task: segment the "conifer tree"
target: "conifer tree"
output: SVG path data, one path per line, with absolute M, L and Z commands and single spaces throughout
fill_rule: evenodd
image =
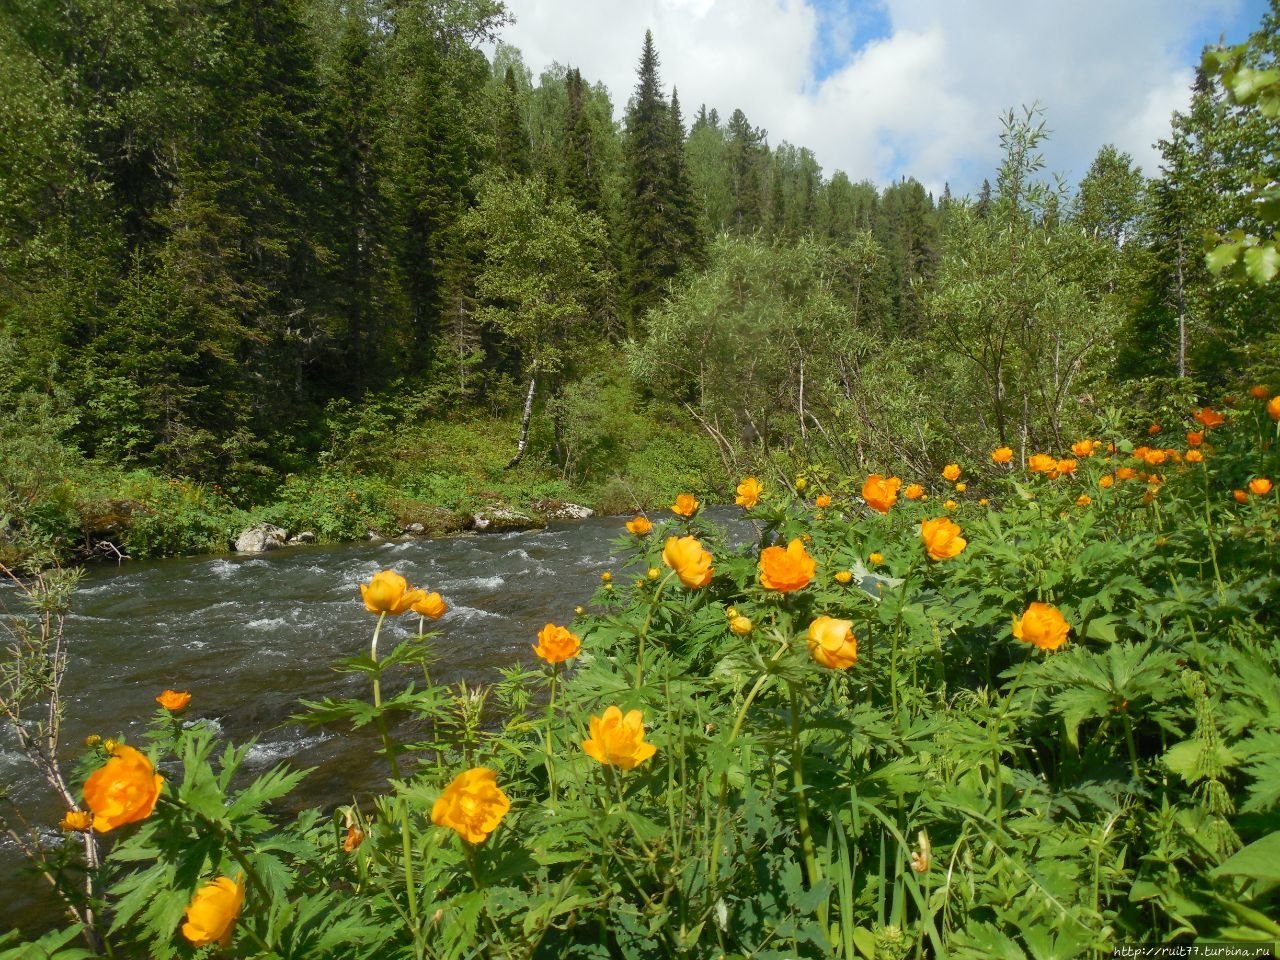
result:
M 495 140 L 498 166 L 514 176 L 528 176 L 531 171 L 531 151 L 529 135 L 526 129 L 521 106 L 522 98 L 513 67 L 509 65 L 506 69 L 503 83 L 504 93 L 499 115 Z

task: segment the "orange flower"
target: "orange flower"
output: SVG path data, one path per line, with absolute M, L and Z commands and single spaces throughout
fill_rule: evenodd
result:
M 919 484 L 913 484 L 907 486 L 903 492 L 903 496 L 907 499 L 913 501 L 921 499 L 924 495 L 924 488 Z M 864 488 L 864 499 L 865 497 L 865 486 Z
M 989 503 L 989 499 L 984 497 L 985 498 L 980 498 L 978 502 L 980 506 L 986 507 Z
M 1267 405 L 1267 410 L 1269 417 L 1273 420 L 1280 421 L 1280 394 L 1270 400 Z
M 1161 432 L 1161 425 L 1157 424 L 1151 424 L 1147 429 L 1148 434 L 1153 436 Z
M 1137 474 L 1135 469 L 1130 467 L 1120 467 L 1115 472 L 1116 480 L 1125 481 L 1133 479 Z
M 674 513 L 687 519 L 691 519 L 698 511 L 700 507 L 700 503 L 692 494 L 682 493 L 677 496 L 676 501 L 670 508 Z
M 347 834 L 343 843 L 343 851 L 350 853 L 357 849 L 364 840 L 366 836 L 365 832 L 353 823 L 348 828 Z
M 1106 474 L 1099 478 L 1098 485 L 1102 488 L 1112 488 L 1114 481 L 1114 477 L 1110 474 Z
M 185 911 L 187 919 L 181 929 L 183 936 L 191 942 L 193 946 L 198 948 L 217 942 L 224 950 L 230 945 L 234 924 L 240 913 L 246 889 L 242 878 L 233 879 L 222 876 L 200 888 L 193 897 Z
M 154 768 L 149 758 L 133 747 L 126 745 L 117 745 L 106 763 L 88 777 L 84 786 L 85 803 L 93 814 L 93 828 L 103 834 L 118 827 L 145 819 L 152 813 L 163 783 L 163 778 L 154 772 Z
M 863 498 L 868 505 L 879 512 L 884 513 L 891 509 L 896 502 L 901 480 L 896 477 L 886 478 L 879 474 L 871 474 L 864 482 L 862 493 Z M 911 485 L 920 491 L 918 497 L 924 490 L 916 485 Z M 910 499 L 916 499 L 910 496 L 910 487 L 907 494 Z
M 637 515 L 630 521 L 625 524 L 626 529 L 635 536 L 642 537 L 651 532 L 653 528 L 653 524 L 644 515 Z
M 831 503 L 831 497 L 826 494 L 820 494 L 815 500 L 815 506 L 819 509 L 824 509 L 829 507 Z
M 1043 473 L 1047 474 L 1056 470 L 1058 462 L 1056 458 L 1047 454 L 1038 453 L 1032 455 L 1028 460 L 1027 467 L 1030 472 L 1035 473 Z
M 449 608 L 437 591 L 427 594 L 420 590 L 413 592 L 424 594 L 411 605 L 411 610 L 421 616 L 433 619 L 440 619 Z
M 961 528 L 948 518 L 943 517 L 921 521 L 921 535 L 929 557 L 934 560 L 941 560 L 953 558 L 966 548 L 967 540 L 960 536 Z
M 666 566 L 674 570 L 684 586 L 695 589 L 707 586 L 711 581 L 714 571 L 712 565 L 712 555 L 703 548 L 699 540 L 691 535 L 682 538 L 670 537 L 664 542 L 663 559 Z
M 657 748 L 644 740 L 645 732 L 641 710 L 632 710 L 624 715 L 618 706 L 609 706 L 602 717 L 592 716 L 589 723 L 590 738 L 581 744 L 585 753 L 597 762 L 629 770 L 653 756 Z
M 737 485 L 735 504 L 748 509 L 754 508 L 758 504 L 763 492 L 763 485 L 754 477 L 747 477 Z
M 1193 419 L 1200 423 L 1205 427 L 1211 429 L 1220 426 L 1225 422 L 1225 418 L 1219 413 L 1208 407 L 1203 407 L 1193 415 Z
M 1248 485 L 1251 493 L 1258 496 L 1264 496 L 1270 493 L 1273 486 L 1272 481 L 1268 478 L 1260 477 L 1250 480 Z
M 1149 466 L 1157 466 L 1163 464 L 1167 458 L 1167 454 L 1165 450 L 1161 449 L 1148 449 L 1143 452 L 1142 460 Z
M 802 589 L 810 582 L 816 572 L 816 562 L 807 552 L 801 539 L 797 538 L 791 541 L 785 549 L 779 546 L 771 546 L 761 552 L 758 565 L 760 582 L 765 589 L 786 592 Z
M 164 708 L 173 713 L 181 711 L 189 704 L 191 697 L 189 692 L 178 692 L 166 689 L 154 699 Z
M 65 832 L 88 832 L 92 827 L 93 816 L 86 811 L 74 810 L 69 810 L 60 821 L 59 828 Z
M 564 662 L 578 655 L 581 647 L 580 638 L 565 627 L 547 623 L 538 634 L 538 644 L 532 648 L 538 656 L 549 664 L 556 664 Z
M 1250 390 L 1250 395 L 1256 399 L 1263 400 L 1267 400 L 1270 395 L 1269 389 L 1264 385 L 1259 384 L 1253 386 Z
M 992 451 L 990 455 L 992 462 L 999 464 L 1007 464 L 1011 462 L 1013 458 L 1013 450 L 1008 447 L 999 447 Z
M 1085 507 L 1091 505 L 1092 499 L 1088 494 L 1081 494 L 1076 501 L 1076 506 Z
M 1082 439 L 1073 443 L 1071 448 L 1074 455 L 1079 458 L 1088 458 L 1094 455 L 1096 443 L 1093 439 Z
M 1242 504 L 1247 503 L 1249 494 L 1242 489 L 1234 489 L 1232 492 L 1232 496 L 1238 503 Z
M 808 629 L 808 646 L 813 659 L 822 666 L 831 669 L 847 669 L 857 661 L 857 641 L 852 632 L 852 621 L 836 619 L 824 615 L 813 620 Z
M 941 474 L 943 478 L 951 482 L 957 481 L 961 473 L 961 469 L 957 463 L 951 463 L 945 466 Z
M 1191 449 L 1185 455 L 1185 461 L 1192 463 L 1199 463 L 1203 461 L 1204 455 L 1199 449 Z
M 745 636 L 751 633 L 753 628 L 753 624 L 751 620 L 745 616 L 741 615 L 732 617 L 729 623 L 729 630 L 736 636 Z
M 1188 432 L 1186 435 L 1186 439 L 1189 446 L 1200 446 L 1203 442 L 1204 432 Z
M 424 598 L 425 594 L 420 590 L 409 590 L 407 580 L 395 571 L 385 570 L 374 575 L 369 584 L 359 584 L 366 611 L 377 614 L 401 615 L 410 609 L 414 603 Z
M 1014 617 L 1012 630 L 1014 637 L 1044 650 L 1056 650 L 1064 644 L 1071 627 L 1057 608 L 1052 605 L 1039 602 L 1032 602 L 1021 618 Z
M 444 790 L 432 807 L 431 818 L 434 824 L 456 830 L 468 843 L 481 844 L 497 827 L 510 808 L 510 800 L 496 784 L 496 773 L 486 768 L 473 768 L 458 775 Z

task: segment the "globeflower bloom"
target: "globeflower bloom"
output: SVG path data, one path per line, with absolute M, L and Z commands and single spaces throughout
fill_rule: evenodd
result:
M 181 929 L 182 934 L 195 947 L 199 948 L 216 942 L 224 949 L 230 945 L 234 924 L 242 908 L 245 892 L 243 879 L 222 876 L 200 888 L 193 897 L 185 911 L 187 919 Z
M 89 812 L 77 810 L 69 810 L 60 821 L 59 828 L 65 832 L 87 832 L 91 830 L 93 817 Z
M 748 617 L 741 615 L 736 615 L 729 621 L 729 630 L 736 636 L 742 637 L 750 634 L 753 628 L 753 623 Z
M 558 664 L 577 656 L 581 649 L 580 638 L 565 627 L 547 623 L 538 634 L 538 644 L 532 648 L 538 656 L 549 664 Z
M 486 768 L 473 768 L 458 775 L 445 789 L 432 807 L 431 818 L 434 824 L 456 830 L 468 843 L 481 844 L 497 827 L 510 808 L 510 800 L 496 784 L 496 773 Z
M 947 517 L 924 520 L 921 525 L 921 535 L 927 552 L 930 558 L 937 561 L 953 558 L 966 548 L 967 540 L 960 535 L 962 529 Z
M 1111 488 L 1114 483 L 1114 477 L 1110 474 L 1105 474 L 1099 478 L 1098 483 L 1099 487 L 1104 488 Z
M 760 582 L 765 589 L 786 592 L 802 589 L 811 581 L 816 571 L 816 562 L 807 552 L 801 539 L 797 538 L 791 541 L 785 549 L 779 546 L 771 546 L 761 552 L 758 565 Z
M 869 562 L 874 565 L 878 565 L 884 563 L 884 557 L 882 553 L 878 552 L 872 552 L 868 558 Z
M 106 763 L 87 778 L 84 787 L 85 803 L 93 814 L 93 829 L 101 833 L 145 819 L 152 813 L 163 783 L 163 778 L 156 773 L 149 758 L 133 747 L 126 745 L 117 745 Z
M 816 662 L 829 669 L 847 669 L 857 661 L 857 641 L 852 632 L 852 622 L 833 618 L 824 615 L 817 618 L 809 625 L 807 637 L 810 653 Z
M 406 612 L 417 602 L 426 597 L 422 590 L 410 590 L 404 577 L 392 570 L 384 570 L 374 575 L 369 584 L 359 584 L 366 610 L 370 613 L 400 615 Z
M 1261 477 L 1250 480 L 1248 485 L 1251 493 L 1258 496 L 1263 496 L 1270 493 L 1273 486 L 1272 482 L 1269 478 Z
M 957 463 L 950 463 L 944 467 L 941 476 L 952 483 L 957 480 L 961 474 L 961 469 Z
M 746 509 L 751 509 L 758 505 L 763 493 L 763 487 L 756 477 L 747 477 L 737 485 L 735 504 Z
M 924 495 L 924 488 L 919 484 L 913 484 L 907 486 L 903 492 L 903 496 L 907 499 L 913 501 L 921 499 Z M 864 489 L 864 499 L 865 497 L 865 487 Z
M 1191 449 L 1185 455 L 1185 460 L 1190 463 L 1198 463 L 1203 462 L 1204 458 L 1203 452 L 1197 449 Z
M 421 616 L 437 620 L 445 614 L 449 608 L 438 592 L 434 592 L 427 594 L 422 591 L 414 591 L 423 595 L 412 604 L 410 609 Z
M 840 570 L 835 573 L 833 579 L 839 584 L 843 586 L 852 582 L 852 572 L 848 570 Z
M 1269 389 L 1265 385 L 1259 384 L 1253 386 L 1250 390 L 1250 395 L 1256 399 L 1263 400 L 1267 400 L 1270 395 Z
M 1270 400 L 1267 405 L 1267 413 L 1272 420 L 1280 421 L 1280 394 Z
M 1209 429 L 1215 428 L 1225 423 L 1225 418 L 1219 413 L 1208 407 L 1203 407 L 1193 415 L 1193 419 Z
M 1073 459 L 1059 459 L 1056 463 L 1055 469 L 1058 474 L 1067 475 L 1073 474 L 1077 468 L 1077 461 Z
M 815 506 L 819 509 L 824 509 L 829 507 L 831 503 L 831 497 L 826 494 L 822 494 L 815 498 Z
M 1028 460 L 1027 466 L 1029 471 L 1033 473 L 1049 473 L 1056 470 L 1058 462 L 1056 458 L 1047 454 L 1038 453 L 1032 455 Z
M 698 511 L 700 507 L 700 503 L 692 494 L 682 493 L 677 496 L 676 501 L 670 508 L 674 513 L 687 519 L 691 519 Z
M 1092 498 L 1086 494 L 1081 494 L 1076 501 L 1076 505 L 1082 507 L 1086 507 L 1092 504 Z
M 1186 439 L 1189 446 L 1196 447 L 1200 446 L 1203 442 L 1204 435 L 1203 432 L 1188 432 L 1186 435 Z
M 179 692 L 167 689 L 154 699 L 160 706 L 173 713 L 183 710 L 190 702 L 192 695 L 188 692 Z
M 862 490 L 862 495 L 867 504 L 879 512 L 886 513 L 896 502 L 901 480 L 896 477 L 886 478 L 878 474 L 871 474 L 865 481 Z M 923 489 L 915 485 L 911 485 L 919 490 L 923 494 Z
M 697 538 L 690 536 L 680 538 L 670 537 L 664 542 L 663 559 L 666 566 L 675 571 L 682 584 L 688 588 L 697 589 L 707 586 L 710 582 L 714 572 L 711 553 L 703 548 Z
M 656 754 L 656 747 L 646 741 L 642 712 L 634 709 L 624 715 L 618 706 L 609 706 L 601 717 L 591 716 L 589 723 L 590 738 L 582 743 L 583 751 L 597 762 L 629 770 Z
M 1235 500 L 1237 502 L 1241 504 L 1247 503 L 1249 495 L 1244 489 L 1234 489 L 1232 492 L 1232 496 Z
M 643 537 L 652 531 L 654 525 L 644 515 L 638 515 L 625 524 L 626 529 L 633 535 L 637 537 Z
M 1125 481 L 1133 479 L 1138 475 L 1135 469 L 1131 467 L 1119 467 L 1115 472 L 1116 480 Z
M 1064 644 L 1071 627 L 1058 609 L 1052 605 L 1040 602 L 1032 602 L 1021 618 L 1014 617 L 1012 631 L 1015 638 L 1044 650 L 1056 650 Z
M 991 452 L 990 457 L 993 463 L 1002 464 L 1007 464 L 1011 462 L 1013 458 L 1013 450 L 1006 446 L 997 448 Z
M 1096 442 L 1091 439 L 1082 439 L 1073 443 L 1071 449 L 1073 454 L 1078 458 L 1088 458 L 1093 456 L 1096 448 Z

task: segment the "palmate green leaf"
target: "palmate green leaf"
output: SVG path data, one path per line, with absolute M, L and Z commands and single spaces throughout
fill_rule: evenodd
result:
M 260 815 L 262 807 L 291 793 L 297 786 L 314 768 L 292 770 L 282 764 L 259 777 L 237 794 L 226 810 L 226 819 L 234 825 L 251 829 L 263 829 L 269 824 Z
M 88 960 L 98 955 L 80 946 L 69 945 L 80 939 L 81 929 L 78 925 L 58 930 L 52 931 L 33 941 L 22 943 L 15 947 L 4 949 L 5 945 L 16 939 L 22 939 L 16 930 L 0 935 L 0 960 Z

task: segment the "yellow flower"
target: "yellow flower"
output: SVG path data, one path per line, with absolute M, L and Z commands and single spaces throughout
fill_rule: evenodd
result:
M 1111 488 L 1114 483 L 1114 477 L 1110 474 L 1105 474 L 1099 478 L 1098 485 L 1102 488 Z
M 737 636 L 745 636 L 751 633 L 753 626 L 752 620 L 742 615 L 737 615 L 730 620 L 729 627 L 730 631 Z
M 647 579 L 651 581 L 656 580 L 661 576 L 661 571 L 656 567 L 649 567 L 646 572 Z
M 154 767 L 147 756 L 129 745 L 116 745 L 109 760 L 87 778 L 84 787 L 85 803 L 93 814 L 93 828 L 103 834 L 118 827 L 145 819 L 152 813 L 163 783 L 163 778 L 154 772 Z
M 607 584 L 612 582 L 612 574 L 608 571 L 604 571 L 600 576 L 601 581 Z
M 754 477 L 747 477 L 737 485 L 735 504 L 746 509 L 754 508 L 758 504 L 763 492 L 763 485 Z
M 1050 473 L 1057 469 L 1057 459 L 1047 454 L 1038 453 L 1033 455 L 1028 459 L 1027 466 L 1028 470 L 1033 473 Z
M 182 934 L 195 947 L 199 948 L 216 942 L 225 950 L 230 944 L 234 924 L 240 913 L 243 904 L 245 892 L 243 878 L 238 877 L 234 880 L 226 876 L 222 876 L 200 888 L 193 897 L 185 911 L 187 919 L 181 929 Z
M 795 479 L 794 485 L 797 492 L 803 493 L 807 486 L 808 482 L 804 476 L 800 476 Z
M 602 717 L 591 716 L 589 724 L 590 737 L 582 743 L 583 750 L 593 759 L 602 764 L 616 766 L 628 771 L 656 754 L 656 747 L 644 740 L 645 732 L 641 710 L 632 710 L 624 715 L 618 706 L 609 706 Z
M 878 552 L 872 552 L 869 556 L 869 562 L 873 565 L 881 565 L 884 561 L 884 557 L 882 553 Z
M 963 482 L 959 482 L 961 483 L 956 483 L 954 488 L 957 492 L 962 493 L 967 490 L 967 484 Z
M 77 810 L 69 810 L 60 821 L 59 828 L 65 832 L 88 832 L 92 827 L 93 816 L 88 812 Z
M 908 500 L 914 501 L 921 499 L 924 495 L 924 488 L 919 484 L 913 484 L 907 486 L 903 492 L 903 496 Z
M 1093 456 L 1095 451 L 1096 442 L 1090 439 L 1082 439 L 1073 443 L 1071 448 L 1074 455 L 1079 458 L 1088 458 Z
M 1185 455 L 1185 461 L 1192 463 L 1199 463 L 1203 461 L 1204 457 L 1203 452 L 1197 449 L 1190 449 Z
M 85 743 L 86 747 L 93 748 L 99 746 L 102 742 L 102 737 L 97 734 L 90 734 L 85 739 Z
M 829 507 L 831 503 L 831 497 L 826 494 L 820 494 L 815 500 L 815 506 L 820 509 L 824 509 Z
M 557 664 L 577 656 L 581 648 L 580 638 L 565 627 L 547 623 L 538 634 L 538 644 L 532 648 L 538 656 L 549 664 Z
M 369 584 L 359 584 L 366 610 L 370 613 L 400 615 L 409 610 L 417 602 L 426 596 L 421 590 L 409 590 L 407 582 L 404 577 L 394 571 L 384 570 L 374 575 Z
M 1248 485 L 1251 493 L 1255 495 L 1262 496 L 1270 493 L 1273 486 L 1272 481 L 1268 478 L 1260 477 L 1250 480 Z
M 802 541 L 797 537 L 791 541 L 785 549 L 779 546 L 771 546 L 761 552 L 758 565 L 760 582 L 765 589 L 786 592 L 802 589 L 810 582 L 816 572 L 816 562 L 807 552 Z
M 808 629 L 808 644 L 811 655 L 816 662 L 829 669 L 847 669 L 857 661 L 857 642 L 852 632 L 852 622 L 833 618 L 824 615 L 813 620 Z
M 980 498 L 978 502 L 980 506 L 986 507 L 989 503 L 989 499 L 984 497 L 985 498 Z
M 625 524 L 626 529 L 635 536 L 642 537 L 651 532 L 653 525 L 644 515 L 638 515 Z
M 428 594 L 424 594 L 412 604 L 411 610 L 421 616 L 433 619 L 440 619 L 449 608 L 437 591 Z M 423 591 L 414 591 L 419 594 Z
M 1056 462 L 1056 468 L 1057 473 L 1067 475 L 1073 474 L 1077 468 L 1077 461 L 1073 459 L 1061 459 Z
M 993 462 L 999 464 L 1007 464 L 1011 462 L 1013 458 L 1013 450 L 1007 446 L 997 448 L 991 452 L 990 457 Z
M 166 689 L 154 699 L 165 709 L 174 713 L 181 711 L 188 705 L 191 699 L 190 693 L 186 692 L 178 692 L 168 689 Z
M 682 493 L 677 496 L 676 501 L 670 508 L 674 513 L 687 519 L 691 519 L 698 511 L 700 507 L 700 503 L 692 494 Z
M 663 553 L 663 563 L 675 571 L 682 584 L 689 588 L 697 589 L 707 586 L 711 581 L 714 572 L 711 553 L 705 550 L 697 538 L 690 536 L 680 538 L 670 537 L 665 541 Z
M 1076 506 L 1085 507 L 1091 505 L 1092 499 L 1088 494 L 1081 494 L 1076 501 Z
M 839 570 L 834 575 L 834 580 L 841 585 L 848 585 L 852 580 L 852 572 L 848 570 Z
M 961 528 L 945 516 L 922 521 L 921 534 L 928 556 L 934 560 L 941 560 L 953 558 L 966 548 L 967 540 L 960 536 Z
M 949 499 L 944 502 L 944 508 L 949 511 L 957 509 L 958 504 L 954 499 Z
M 886 478 L 879 474 L 872 474 L 865 480 L 862 490 L 862 496 L 868 505 L 879 512 L 884 513 L 888 512 L 896 502 L 899 489 L 902 482 L 898 477 L 892 477 Z M 906 495 L 909 499 L 915 499 L 909 495 L 912 488 L 908 487 Z M 920 492 L 924 493 L 921 487 Z
M 1040 602 L 1032 602 L 1021 618 L 1014 617 L 1012 632 L 1015 638 L 1044 650 L 1056 650 L 1064 644 L 1071 627 L 1057 608 L 1052 605 Z
M 1115 472 L 1115 478 L 1120 481 L 1126 481 L 1135 478 L 1137 474 L 1135 469 L 1128 467 L 1119 467 Z
M 474 768 L 458 775 L 445 789 L 433 805 L 431 819 L 434 824 L 456 830 L 468 843 L 481 844 L 497 827 L 510 808 L 510 800 L 496 784 L 496 773 L 486 768 Z
M 945 466 L 941 474 L 943 478 L 951 482 L 957 481 L 961 473 L 961 469 L 957 463 L 951 463 Z

